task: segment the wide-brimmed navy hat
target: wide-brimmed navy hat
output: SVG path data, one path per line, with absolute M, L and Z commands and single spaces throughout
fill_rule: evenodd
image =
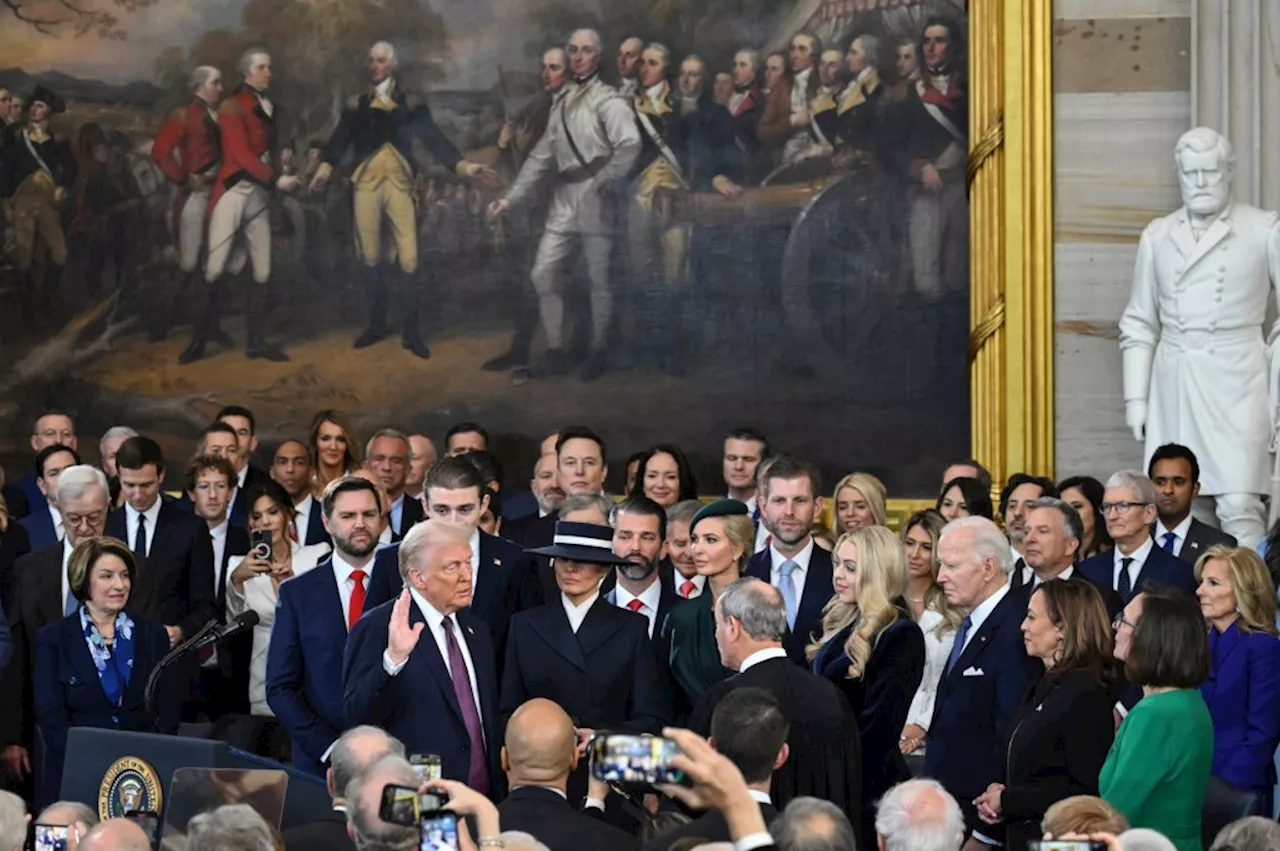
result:
M 567 559 L 582 562 L 606 565 L 622 565 L 630 563 L 628 559 L 614 553 L 612 547 L 613 530 L 608 526 L 586 523 L 558 521 L 555 527 L 554 541 L 552 546 L 525 550 L 530 554 Z

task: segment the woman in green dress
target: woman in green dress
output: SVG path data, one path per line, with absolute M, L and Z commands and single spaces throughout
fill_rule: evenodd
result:
M 754 541 L 754 526 L 743 502 L 726 498 L 704 505 L 690 521 L 690 545 L 697 573 L 707 579 L 701 595 L 678 603 L 668 616 L 663 626 L 661 648 L 661 662 L 672 684 L 678 724 L 686 722 L 699 698 L 712 686 L 728 677 L 733 672 L 723 667 L 715 640 L 714 603 L 723 589 L 740 577 L 751 554 Z
M 1199 689 L 1209 674 L 1209 645 L 1204 619 L 1195 599 L 1181 591 L 1149 585 L 1128 604 L 1115 623 L 1116 637 L 1115 656 L 1124 662 L 1127 680 L 1143 688 L 1143 696 L 1121 723 L 1099 778 L 1100 796 L 1125 815 L 1132 827 L 1152 828 L 1169 838 L 1180 851 L 1202 851 L 1201 813 L 1213 759 L 1213 721 Z

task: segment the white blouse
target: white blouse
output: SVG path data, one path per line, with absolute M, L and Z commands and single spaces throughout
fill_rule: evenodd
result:
M 940 638 L 936 633 L 936 629 L 943 621 L 943 616 L 935 610 L 925 608 L 917 622 L 925 637 L 926 657 L 924 672 L 919 686 L 908 711 L 907 724 L 914 724 L 927 732 L 933 715 L 937 690 L 955 639 L 955 631 L 952 627 L 943 631 Z
M 243 582 L 243 593 L 238 593 L 230 576 L 244 560 L 243 555 L 229 558 L 227 569 L 226 599 L 228 617 L 233 618 L 251 609 L 259 615 L 259 622 L 253 627 L 249 690 L 251 713 L 256 716 L 273 716 L 266 699 L 265 686 L 267 658 L 277 599 L 277 587 L 270 574 L 258 574 Z M 326 543 L 300 547 L 290 542 L 293 574 L 296 576 L 313 568 L 329 553 L 330 546 Z

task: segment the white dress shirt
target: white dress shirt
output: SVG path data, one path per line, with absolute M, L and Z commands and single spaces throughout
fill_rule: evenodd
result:
M 662 98 L 669 90 L 668 84 L 664 80 L 656 85 L 649 87 L 645 92 L 645 96 L 651 108 L 657 113 L 661 105 Z
M 1113 581 L 1112 588 L 1118 590 L 1120 572 L 1123 566 L 1122 560 L 1127 557 L 1133 559 L 1128 567 L 1129 575 L 1129 585 L 1131 590 L 1136 589 L 1137 581 L 1143 567 L 1154 545 L 1153 539 L 1149 538 L 1135 551 L 1127 556 L 1122 553 L 1120 547 L 1116 546 L 1113 552 Z
M 405 502 L 405 496 L 402 494 L 393 501 L 390 507 L 388 517 L 389 523 L 389 527 L 393 532 L 402 536 L 407 531 L 403 527 L 403 510 Z
M 376 549 L 380 550 L 394 543 L 393 538 L 393 530 L 388 520 L 388 524 L 380 534 L 378 540 Z
M 1172 529 L 1167 529 L 1161 520 L 1156 521 L 1155 538 L 1156 545 L 1162 547 L 1166 534 L 1172 532 L 1174 536 L 1172 555 L 1180 555 L 1193 521 L 1193 517 L 1189 512 L 1186 517 Z
M 48 510 L 54 527 L 56 539 L 61 542 L 65 537 L 65 528 L 63 520 L 59 510 L 53 504 L 45 503 Z
M 808 96 L 807 92 L 809 79 L 814 69 L 810 67 L 796 74 L 792 83 L 791 96 L 791 111 L 793 115 L 802 109 L 808 109 Z
M 472 584 L 473 594 L 479 583 L 480 551 L 480 531 L 477 526 L 472 533 L 469 539 L 469 545 L 471 552 Z
M 68 575 L 68 567 L 69 559 L 73 549 L 69 538 L 64 538 L 63 543 L 63 552 L 61 572 L 61 592 L 62 612 L 65 612 L 68 599 L 72 596 L 71 593 Z
M 1069 566 L 1053 578 L 1055 579 L 1066 580 L 1071 578 L 1074 574 L 1074 565 L 1067 565 Z M 1032 575 L 1032 588 L 1037 587 L 1043 582 L 1033 570 Z
M 158 495 L 157 498 L 150 508 L 141 514 L 146 518 L 145 524 L 146 532 L 146 556 L 151 552 L 156 535 L 157 522 L 162 500 Z M 127 502 L 125 507 L 126 515 L 126 529 L 127 539 L 125 543 L 131 550 L 136 542 L 139 513 Z
M 811 535 L 805 547 L 794 556 L 789 559 L 797 565 L 790 576 L 794 586 L 797 608 L 803 596 L 808 569 L 815 543 Z M 770 552 L 772 564 L 771 571 L 771 584 L 780 588 L 781 578 L 781 565 L 788 559 L 779 552 L 775 546 L 770 546 Z
M 1010 547 L 1011 555 L 1011 563 L 1014 567 L 1011 576 L 1018 573 L 1019 569 L 1018 564 L 1020 560 L 1023 564 L 1020 576 L 1021 584 L 1026 584 L 1034 580 L 1034 572 L 1028 564 L 1026 564 L 1024 555 L 1011 545 Z
M 352 574 L 357 568 L 346 561 L 341 553 L 335 551 L 332 558 L 332 565 L 341 603 L 343 620 L 345 624 L 348 615 L 354 584 Z M 367 593 L 370 576 L 373 568 L 373 560 L 372 559 L 361 569 L 366 573 L 362 583 Z
M 965 641 L 962 646 L 961 653 L 965 650 L 985 621 L 1004 597 L 1009 593 L 1011 586 L 1007 581 L 994 593 L 969 613 L 970 627 L 965 637 Z
M 213 551 L 214 583 L 214 589 L 215 595 L 222 580 L 224 559 L 229 521 L 225 516 L 223 520 L 219 525 L 209 528 Z M 218 599 L 217 604 L 221 607 L 222 601 Z
M 299 543 L 305 543 L 308 527 L 309 529 L 309 518 L 312 507 L 313 498 L 310 494 L 306 494 L 303 499 L 294 505 L 295 512 L 294 529 Z
M 766 549 L 770 545 L 771 539 L 771 534 L 766 527 L 762 516 L 761 520 L 756 524 L 756 536 L 754 552 L 760 552 Z
M 444 625 L 445 615 L 433 607 L 417 589 L 409 585 L 410 596 L 422 615 L 426 623 L 426 632 L 430 633 L 446 669 L 452 674 Z M 459 623 L 456 614 L 452 616 L 453 632 L 466 665 L 473 698 L 483 728 L 483 717 L 474 664 L 467 639 L 467 630 Z M 383 651 L 383 667 L 389 676 L 397 676 L 407 664 L 408 659 L 396 665 L 392 662 L 389 651 Z
M 678 596 L 684 599 L 692 599 L 700 596 L 705 589 L 707 577 L 697 574 L 686 579 L 685 577 L 677 572 L 675 575 L 675 587 Z M 692 582 L 694 586 L 691 592 L 687 598 L 684 595 L 680 590 L 686 581 Z
M 572 632 L 576 635 L 589 611 L 599 597 L 599 590 L 598 585 L 596 591 L 580 605 L 574 606 L 565 594 L 561 593 L 561 601 L 569 621 Z
M 762 662 L 779 658 L 783 659 L 788 658 L 785 649 L 778 647 L 772 647 L 759 650 L 751 654 L 743 660 L 738 669 L 738 673 L 744 673 L 752 667 Z
M 655 574 L 654 580 L 640 595 L 634 595 L 619 583 L 615 588 L 615 605 L 620 608 L 629 609 L 629 605 L 632 600 L 638 599 L 642 604 L 638 611 L 648 619 L 648 634 L 651 639 L 655 630 L 658 608 L 661 595 L 661 582 Z

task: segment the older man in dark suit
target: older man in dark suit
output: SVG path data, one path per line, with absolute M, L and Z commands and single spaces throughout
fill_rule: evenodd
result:
M 406 587 L 396 599 L 368 612 L 352 629 L 344 656 L 342 696 L 347 724 L 377 724 L 405 743 L 409 752 L 438 754 L 443 778 L 464 782 L 473 790 L 500 800 L 502 781 L 498 760 L 500 729 L 493 644 L 486 624 L 470 611 L 474 583 L 468 530 L 443 520 L 433 520 L 410 529 L 399 549 L 399 566 Z
M 961 805 L 968 829 L 981 827 L 982 835 L 975 831 L 974 838 L 980 841 L 999 840 L 1001 830 L 980 824 L 972 801 L 992 783 L 1003 778 L 1003 750 L 1010 722 L 1028 687 L 1036 675 L 1037 662 L 1025 653 L 1021 628 L 1031 590 L 1030 584 L 1011 589 L 1008 577 L 1013 569 L 1010 547 L 1004 535 L 993 522 L 980 516 L 956 519 L 944 529 L 938 545 L 939 570 L 938 579 L 950 603 L 965 613 L 939 685 L 925 759 L 925 774 L 941 782 Z
M 1216 545 L 1236 546 L 1236 538 L 1191 516 L 1191 503 L 1200 493 L 1200 466 L 1194 453 L 1188 447 L 1177 444 L 1166 444 L 1157 448 L 1149 461 L 1147 472 L 1156 488 L 1157 518 L 1153 534 L 1157 546 L 1191 565 L 1209 548 Z

